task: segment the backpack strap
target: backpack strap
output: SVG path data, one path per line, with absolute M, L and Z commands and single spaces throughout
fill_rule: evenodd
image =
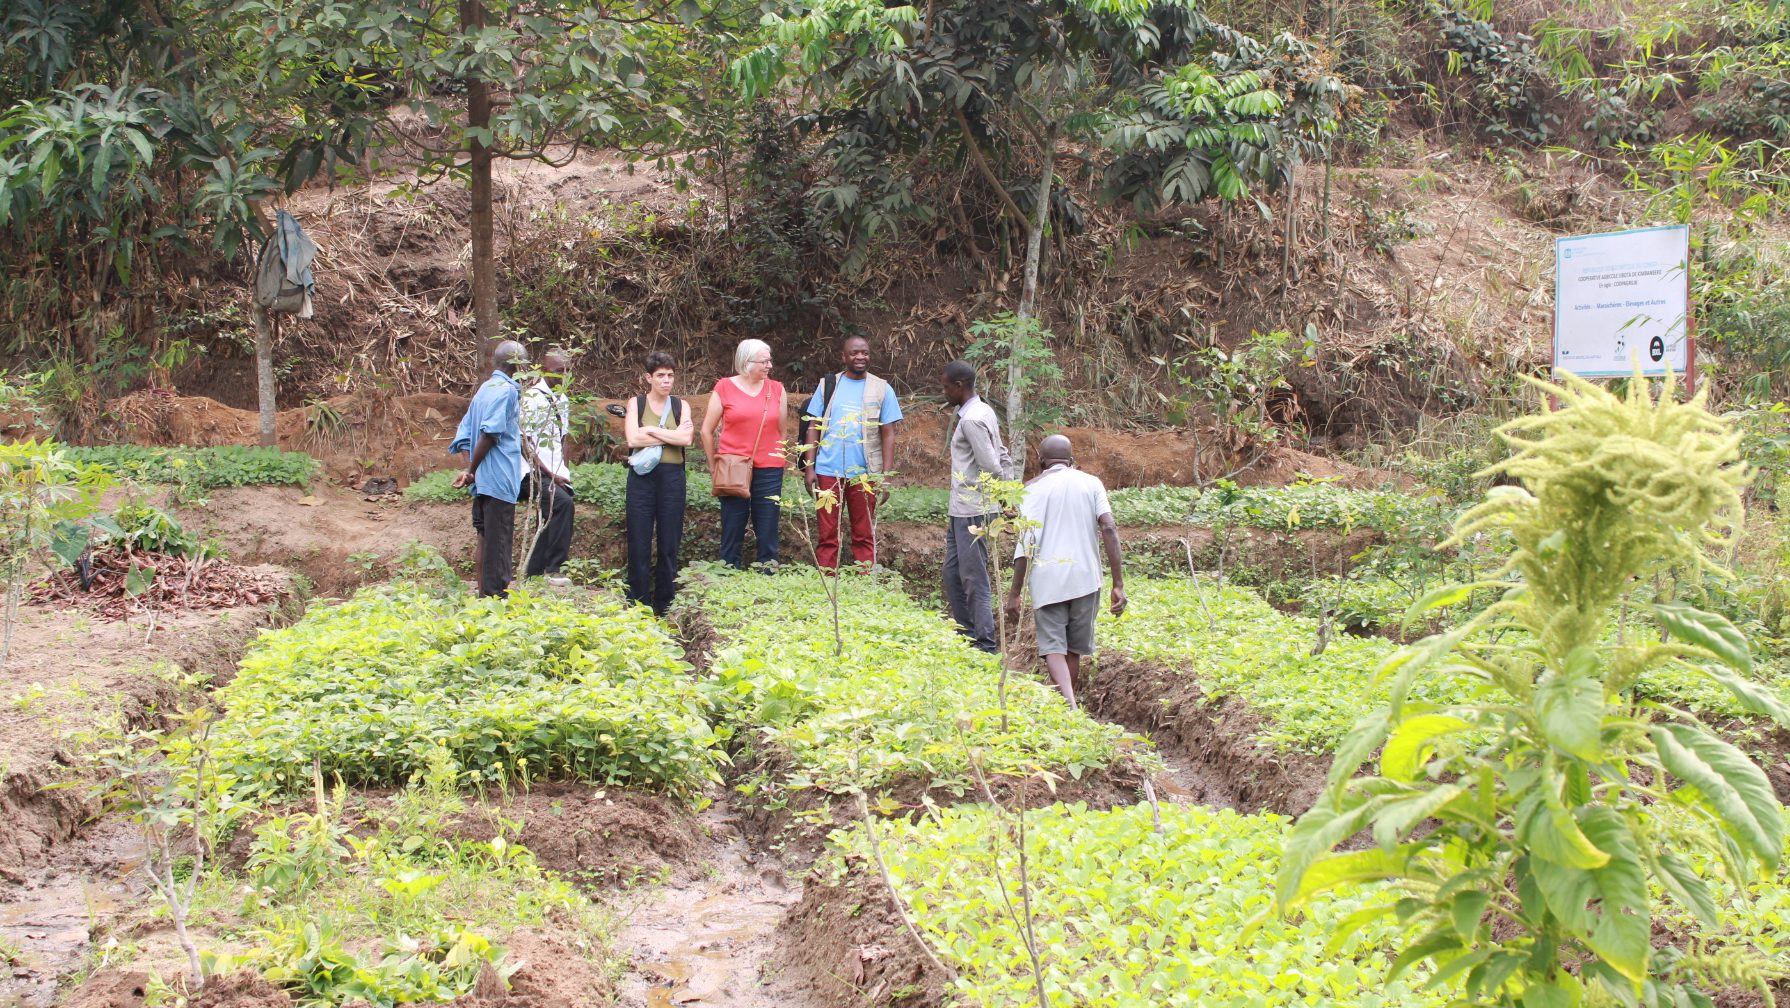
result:
M 636 405 L 637 422 L 637 426 L 644 427 L 644 413 L 646 402 L 646 396 L 643 394 L 636 397 L 635 401 Z
M 822 420 L 831 420 L 830 412 L 839 381 L 839 372 L 834 371 L 828 374 L 823 381 L 823 389 L 822 394 L 823 402 L 820 414 Z
M 669 409 L 673 427 L 681 426 L 681 400 L 676 395 L 669 396 Z

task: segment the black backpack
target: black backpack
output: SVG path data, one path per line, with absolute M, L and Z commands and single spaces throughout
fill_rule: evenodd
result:
M 671 419 L 671 426 L 675 428 L 681 424 L 681 400 L 676 395 L 668 396 Z M 637 425 L 645 427 L 644 418 L 646 395 L 636 397 L 637 411 Z
M 811 453 L 805 449 L 809 432 L 814 422 L 809 415 L 818 409 L 823 410 L 829 405 L 838 385 L 839 372 L 830 372 L 824 379 L 821 392 L 816 396 L 812 396 L 804 406 L 799 417 L 797 444 L 805 448 L 797 454 L 796 463 L 799 470 L 806 470 L 811 462 Z

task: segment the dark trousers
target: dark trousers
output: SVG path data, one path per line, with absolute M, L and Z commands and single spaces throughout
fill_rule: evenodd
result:
M 473 526 L 479 535 L 478 550 L 478 594 L 483 597 L 499 596 L 508 592 L 513 572 L 512 555 L 516 504 L 483 494 L 473 497 L 472 518 Z
M 535 498 L 541 524 L 525 567 L 524 577 L 534 577 L 546 574 L 558 575 L 564 563 L 568 559 L 573 531 L 574 501 L 570 488 L 549 480 L 543 482 L 552 489 L 548 492 L 536 493 L 532 476 L 525 476 L 522 481 L 521 495 L 523 499 Z
M 720 532 L 720 560 L 736 568 L 744 568 L 743 555 L 745 531 L 749 516 L 756 536 L 756 563 L 775 563 L 779 561 L 779 502 L 773 499 L 782 493 L 784 468 L 754 467 L 750 483 L 751 498 L 723 497 L 719 499 L 721 513 Z
M 997 632 L 993 609 L 987 545 L 985 539 L 969 532 L 971 526 L 986 528 L 996 515 L 963 518 L 950 516 L 943 572 L 944 594 L 960 632 L 972 638 L 975 647 L 990 653 L 998 651 Z
M 675 594 L 679 555 L 686 505 L 686 469 L 682 464 L 661 464 L 644 476 L 628 469 L 626 495 L 627 579 L 626 597 L 633 602 L 649 605 L 658 616 L 665 614 Z M 654 562 L 655 539 L 657 544 L 657 558 Z
M 875 564 L 874 517 L 876 506 L 876 494 L 859 481 L 819 475 L 816 484 L 821 491 L 833 490 L 838 501 L 833 507 L 816 510 L 816 554 L 818 567 L 833 569 L 839 565 L 841 546 L 840 518 L 843 512 L 848 518 L 851 561 L 868 566 Z

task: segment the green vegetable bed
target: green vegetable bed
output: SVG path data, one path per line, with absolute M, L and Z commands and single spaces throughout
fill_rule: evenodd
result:
M 156 447 L 122 444 L 98 446 L 71 446 L 64 449 L 71 461 L 97 466 L 126 479 L 204 489 L 258 485 L 283 485 L 306 486 L 316 477 L 318 462 L 305 453 L 284 451 L 274 448 L 230 445 L 211 447 Z
M 1147 805 L 1093 812 L 1078 804 L 1028 812 L 1026 837 L 1036 934 L 1050 1003 L 1090 1008 L 1347 1005 L 1351 1008 L 1445 1004 L 1445 995 L 1418 990 L 1423 978 L 1411 974 L 1385 983 L 1395 928 L 1383 918 L 1358 930 L 1338 932 L 1337 922 L 1377 897 L 1372 891 L 1321 900 L 1298 922 L 1272 916 L 1273 885 L 1289 821 L 1274 815 L 1246 815 L 1196 806 L 1164 807 L 1158 833 Z M 961 807 L 917 823 L 891 822 L 880 825 L 882 852 L 901 898 L 929 941 L 959 974 L 954 1003 L 1001 1008 L 1038 1005 L 1026 947 L 1000 887 L 1018 905 L 1016 849 L 984 809 Z M 847 851 L 869 864 L 870 842 L 860 827 L 836 835 Z M 1248 928 L 1257 915 L 1266 915 L 1258 930 Z
M 627 467 L 618 463 L 587 463 L 571 466 L 573 493 L 580 506 L 607 514 L 619 520 L 625 514 Z M 463 503 L 469 500 L 470 490 L 453 488 L 452 482 L 459 469 L 450 469 L 431 473 L 411 483 L 405 490 L 405 499 L 428 503 Z M 711 486 L 706 473 L 690 472 L 687 476 L 687 506 L 696 510 L 719 511 L 718 501 L 711 495 Z M 790 483 L 789 488 L 793 490 L 800 484 Z
M 998 694 L 1000 667 L 996 658 L 974 650 L 941 616 L 921 609 L 888 576 L 847 574 L 840 585 L 843 655 L 836 654 L 830 603 L 822 576 L 809 568 L 768 575 L 710 570 L 690 580 L 677 605 L 686 624 L 705 623 L 715 638 L 705 690 L 722 718 L 750 727 L 748 736 L 786 754 L 791 763 L 780 785 L 840 793 L 916 779 L 963 796 L 975 787 L 969 753 L 975 750 L 988 774 L 1025 776 L 1043 768 L 1073 780 L 1114 763 L 1136 739 L 1068 707 L 1054 690 L 1021 673 L 1008 680 L 1008 728 L 1001 728 Z
M 1317 631 L 1316 620 L 1281 613 L 1254 593 L 1237 587 L 1193 580 L 1129 578 L 1126 585 L 1131 606 L 1117 621 L 1104 614 L 1099 640 L 1105 646 L 1194 677 L 1209 699 L 1236 696 L 1264 718 L 1256 740 L 1274 748 L 1313 754 L 1329 753 L 1360 717 L 1385 699 L 1385 692 L 1372 686 L 1377 666 L 1399 646 L 1381 639 L 1334 635 L 1322 656 L 1310 655 Z
M 1302 484 L 1288 487 L 1201 489 L 1166 485 L 1112 489 L 1109 495 L 1116 522 L 1127 527 L 1146 527 L 1181 524 L 1245 526 L 1281 530 L 1304 528 L 1373 528 L 1405 535 L 1440 534 L 1453 513 L 1433 499 L 1389 491 L 1357 491 L 1326 484 Z M 571 466 L 574 492 L 580 503 L 617 517 L 625 513 L 626 467 L 618 463 L 587 463 Z M 943 523 L 948 513 L 949 490 L 937 487 L 907 486 L 894 489 L 877 513 L 880 522 Z M 465 502 L 468 491 L 451 487 L 457 468 L 426 474 L 405 489 L 407 500 L 430 503 Z M 718 511 L 706 473 L 689 472 L 686 497 L 690 508 L 706 511 Z M 785 481 L 785 494 L 806 494 L 793 469 Z
M 688 675 L 678 647 L 643 610 L 601 597 L 539 597 L 518 593 L 507 602 L 462 596 L 442 597 L 402 584 L 364 589 L 347 603 L 314 611 L 292 627 L 263 635 L 244 659 L 238 676 L 218 694 L 226 714 L 212 733 L 217 767 L 246 792 L 286 794 L 308 785 L 313 760 L 351 784 L 397 784 L 424 768 L 434 747 L 441 746 L 478 781 L 557 777 L 691 793 L 717 775 L 716 737 L 706 718 L 708 707 Z
M 1127 579 L 1130 608 L 1118 621 L 1104 615 L 1099 641 L 1126 654 L 1194 677 L 1210 699 L 1236 696 L 1265 719 L 1256 740 L 1275 748 L 1317 755 L 1330 753 L 1360 716 L 1387 702 L 1386 684 L 1374 685 L 1377 668 L 1399 645 L 1383 639 L 1333 631 L 1323 655 L 1311 656 L 1319 622 L 1311 617 L 1281 613 L 1251 590 L 1186 579 Z M 1671 665 L 1649 670 L 1635 689 L 1643 695 L 1709 713 L 1738 717 L 1746 713 L 1726 691 L 1708 684 L 1703 677 Z M 1419 700 L 1444 701 L 1446 692 L 1476 688 L 1469 678 L 1443 679 L 1420 679 L 1411 696 Z M 1786 686 L 1782 664 L 1759 664 L 1757 677 Z

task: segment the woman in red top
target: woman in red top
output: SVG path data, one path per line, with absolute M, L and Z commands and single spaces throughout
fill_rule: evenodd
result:
M 735 354 L 736 375 L 719 380 L 712 393 L 702 422 L 701 435 L 705 454 L 712 461 L 719 453 L 752 457 L 751 498 L 721 497 L 720 558 L 724 563 L 743 569 L 744 538 L 748 515 L 756 535 L 756 564 L 774 567 L 779 560 L 779 502 L 783 484 L 786 404 L 784 386 L 769 378 L 773 360 L 768 344 L 754 338 L 740 341 Z M 716 441 L 717 427 L 720 431 L 719 445 Z

